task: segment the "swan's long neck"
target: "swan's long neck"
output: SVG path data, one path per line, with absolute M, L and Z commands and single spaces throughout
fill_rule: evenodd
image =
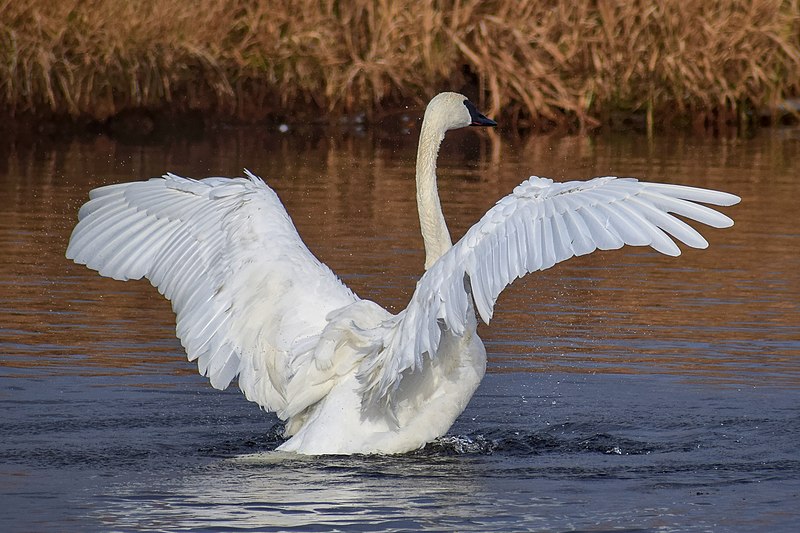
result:
M 439 149 L 445 134 L 444 129 L 429 121 L 426 116 L 421 129 L 416 165 L 416 178 L 417 200 L 420 221 L 420 225 L 426 252 L 425 266 L 426 270 L 452 246 L 450 235 L 442 211 L 437 186 L 436 165 Z

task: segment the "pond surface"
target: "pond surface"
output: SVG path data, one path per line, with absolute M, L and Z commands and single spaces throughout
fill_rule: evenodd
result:
M 419 452 L 396 457 L 299 458 L 270 452 L 280 443 L 276 416 L 262 412 L 235 390 L 216 392 L 188 361 L 174 334 L 174 318 L 168 305 L 147 282 L 115 282 L 64 259 L 64 250 L 79 207 L 95 186 L 173 172 L 190 176 L 237 175 L 247 166 L 277 190 L 309 248 L 359 294 L 398 312 L 409 298 L 424 264 L 413 190 L 415 134 L 388 139 L 357 135 L 291 134 L 237 128 L 189 138 L 125 144 L 106 137 L 0 146 L 0 521 L 0 531 L 87 530 L 305 531 L 310 530 L 791 531 L 800 518 L 800 203 L 800 130 L 761 131 L 754 139 L 620 136 L 502 139 L 463 131 L 444 143 L 440 170 L 443 207 L 456 238 L 496 201 L 531 173 L 561 180 L 613 174 L 727 190 L 743 197 L 741 205 L 723 209 L 737 221 L 727 230 L 701 229 L 711 248 L 670 258 L 636 248 L 583 256 L 517 282 L 500 296 L 492 325 L 480 327 L 490 360 L 488 375 L 449 436 Z

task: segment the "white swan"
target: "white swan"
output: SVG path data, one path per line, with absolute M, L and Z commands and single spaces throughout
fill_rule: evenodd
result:
M 225 389 L 236 376 L 245 396 L 286 421 L 287 441 L 278 449 L 308 454 L 397 453 L 416 449 L 444 434 L 466 406 L 485 373 L 485 348 L 476 334 L 476 313 L 488 324 L 498 294 L 517 277 L 599 249 L 614 249 L 626 245 L 649 246 L 669 256 L 681 253 L 668 234 L 694 248 L 706 248 L 706 239 L 670 212 L 717 228 L 732 226 L 732 219 L 696 202 L 725 206 L 737 203 L 740 198 L 726 193 L 676 185 L 645 183 L 605 176 L 582 182 L 555 183 L 550 179 L 530 177 L 494 206 L 453 246 L 440 206 L 435 174 L 438 151 L 447 130 L 469 126 L 495 126 L 461 94 L 443 93 L 430 100 L 421 128 L 416 168 L 418 207 L 426 254 L 425 270 L 406 309 L 395 315 L 353 293 L 305 247 L 277 195 L 256 176 L 194 180 L 170 174 L 147 181 L 112 185 L 95 189 L 82 209 L 65 255 L 118 281 L 146 277 L 170 301 L 177 316 L 177 333 L 187 353 L 215 388 Z

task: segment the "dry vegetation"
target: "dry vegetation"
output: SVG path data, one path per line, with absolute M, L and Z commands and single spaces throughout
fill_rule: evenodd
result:
M 489 112 L 525 124 L 586 126 L 605 121 L 619 112 L 643 112 L 650 121 L 680 117 L 741 119 L 747 110 L 773 107 L 785 97 L 800 95 L 800 0 L 630 0 L 561 1 L 399 0 L 139 0 L 0 0 L 0 107 L 6 114 L 63 115 L 101 120 L 128 109 L 194 110 L 248 119 L 302 112 L 322 112 L 327 115 L 364 111 L 369 114 L 402 103 L 418 104 L 445 88 L 466 89 Z

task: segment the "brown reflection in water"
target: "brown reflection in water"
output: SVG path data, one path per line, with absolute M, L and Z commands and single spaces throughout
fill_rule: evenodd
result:
M 743 204 L 725 210 L 737 220 L 733 230 L 704 230 L 711 246 L 707 251 L 688 250 L 676 260 L 637 249 L 591 254 L 518 281 L 500 297 L 492 325 L 482 329 L 494 371 L 666 373 L 740 383 L 800 384 L 800 327 L 798 320 L 800 249 L 796 210 L 800 133 L 766 132 L 755 139 L 647 139 L 637 136 L 533 138 L 523 142 L 481 137 L 465 132 L 448 139 L 442 151 L 440 182 L 444 207 L 454 238 L 460 235 L 496 201 L 531 173 L 569 180 L 612 173 L 730 190 L 744 197 Z M 157 175 L 167 170 L 194 176 L 239 174 L 244 166 L 263 176 L 277 190 L 309 248 L 361 295 L 397 311 L 405 305 L 422 270 L 423 255 L 414 200 L 413 166 L 416 139 L 409 136 L 397 140 L 281 137 L 262 130 L 236 130 L 194 141 L 180 140 L 149 146 L 118 143 L 103 137 L 54 145 L 10 148 L 0 167 L 0 297 L 2 301 L 2 366 L 20 371 L 89 374 L 194 373 L 174 335 L 174 318 L 168 305 L 147 282 L 117 283 L 67 261 L 62 255 L 78 209 L 91 187 Z

